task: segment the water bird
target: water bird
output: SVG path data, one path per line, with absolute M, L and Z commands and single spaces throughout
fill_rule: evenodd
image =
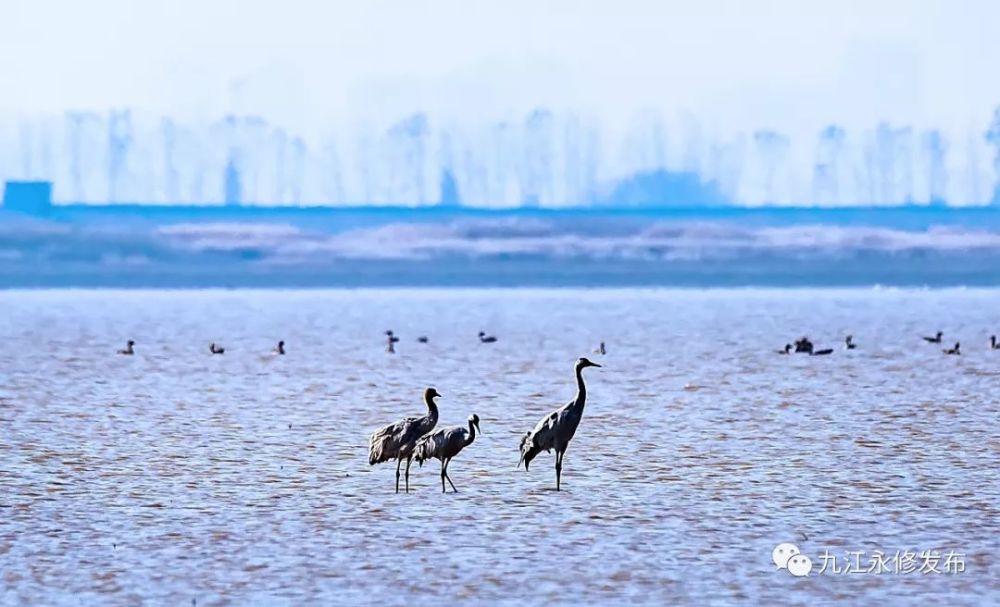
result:
M 134 355 L 134 349 L 135 341 L 131 339 L 127 341 L 126 348 L 118 350 L 116 354 L 123 355 Z
M 498 341 L 497 337 L 493 336 L 487 336 L 484 331 L 480 331 L 478 334 L 479 339 L 481 343 L 494 343 Z
M 582 418 L 586 400 L 586 388 L 582 373 L 584 368 L 602 366 L 585 358 L 579 358 L 575 366 L 575 373 L 578 389 L 575 399 L 540 420 L 533 429 L 523 436 L 520 445 L 520 459 L 518 466 L 523 462 L 527 472 L 531 461 L 541 452 L 555 450 L 555 466 L 558 492 L 561 488 L 561 473 L 564 454 Z
M 997 339 L 995 335 L 991 335 L 990 340 L 990 349 L 993 350 L 1000 350 L 1000 343 L 997 342 Z
M 428 337 L 424 336 L 420 336 L 417 338 L 417 342 L 420 343 L 425 344 L 429 342 L 429 341 Z
M 782 355 L 786 355 L 790 354 L 792 349 L 792 345 L 790 344 L 786 344 L 783 349 L 776 351 L 778 354 Z
M 220 355 L 225 353 L 225 348 L 219 346 L 214 342 L 210 344 L 210 350 L 211 354 L 216 355 Z
M 833 350 L 832 348 L 817 350 L 810 352 L 810 356 L 823 356 L 832 354 Z
M 598 348 L 597 347 L 594 351 L 595 354 L 606 355 L 606 351 L 605 342 L 601 341 Z
M 417 443 L 414 449 L 414 458 L 421 467 L 423 462 L 434 457 L 441 462 L 441 476 L 442 492 L 446 492 L 445 479 L 450 484 L 454 492 L 458 492 L 448 474 L 448 466 L 452 458 L 474 442 L 477 432 L 481 433 L 479 426 L 479 417 L 476 413 L 468 417 L 468 428 L 460 426 L 446 428 L 434 433 L 423 436 Z
M 934 337 L 930 337 L 924 336 L 923 338 L 926 342 L 931 343 L 942 343 L 943 332 L 938 331 Z
M 947 355 L 961 355 L 960 348 L 960 343 L 956 342 L 954 348 L 944 349 L 943 352 Z
M 794 342 L 794 348 L 795 353 L 803 353 L 812 354 L 814 346 L 812 342 L 806 337 L 802 337 Z
M 856 345 L 853 341 L 853 336 L 851 335 L 847 335 L 845 339 L 845 347 L 850 350 L 852 349 L 856 349 Z
M 369 436 L 369 461 L 370 465 L 386 462 L 393 459 L 397 460 L 395 492 L 399 491 L 400 466 L 403 460 L 406 460 L 405 479 L 405 491 L 409 491 L 408 484 L 409 472 L 415 446 L 419 439 L 433 430 L 438 421 L 439 411 L 434 399 L 441 397 L 434 387 L 428 387 L 424 393 L 424 401 L 428 411 L 427 415 L 409 417 L 379 429 Z
M 272 351 L 273 353 L 279 355 L 285 355 L 285 350 L 284 348 L 285 342 L 282 340 L 277 343 L 276 347 Z
M 395 353 L 394 344 L 399 342 L 401 340 L 396 336 L 392 330 L 387 330 L 385 333 L 387 337 L 387 346 L 386 351 L 389 353 Z

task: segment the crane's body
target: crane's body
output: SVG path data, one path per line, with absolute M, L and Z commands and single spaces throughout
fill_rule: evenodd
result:
M 400 468 L 402 461 L 406 460 L 405 486 L 408 493 L 408 484 L 409 470 L 413 455 L 414 447 L 419 439 L 433 430 L 437 423 L 439 415 L 439 410 L 433 399 L 441 395 L 433 388 L 426 388 L 424 398 L 428 411 L 427 415 L 416 417 L 409 417 L 384 427 L 371 434 L 369 440 L 369 460 L 370 466 L 395 459 L 397 463 L 396 474 L 396 492 L 398 493 L 399 486 Z
M 584 368 L 602 366 L 581 357 L 577 363 L 575 369 L 578 391 L 575 399 L 540 420 L 531 431 L 527 432 L 522 438 L 520 446 L 521 457 L 519 464 L 523 461 L 526 471 L 535 457 L 541 452 L 555 451 L 555 464 L 557 483 L 557 491 L 561 489 L 561 473 L 563 456 L 581 421 L 586 401 L 586 388 L 582 374 Z
M 445 479 L 451 486 L 454 492 L 458 492 L 448 474 L 448 466 L 451 460 L 466 447 L 472 444 L 476 438 L 479 422 L 479 416 L 474 414 L 468 418 L 468 427 L 454 427 L 446 428 L 432 434 L 425 435 L 417 443 L 414 450 L 414 457 L 420 466 L 427 459 L 438 459 L 441 463 L 441 477 L 442 491 L 446 492 Z

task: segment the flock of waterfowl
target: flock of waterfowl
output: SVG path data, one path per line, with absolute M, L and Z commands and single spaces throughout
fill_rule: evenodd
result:
M 783 349 L 777 351 L 778 354 L 785 355 L 796 353 L 803 353 L 812 356 L 820 356 L 833 354 L 833 348 L 816 349 L 811 341 L 806 337 L 802 337 L 791 344 L 786 344 Z M 922 340 L 934 344 L 941 344 L 943 340 L 943 332 L 939 331 L 933 336 L 924 336 Z M 942 349 L 942 352 L 947 355 L 961 355 L 961 349 L 960 342 L 955 342 L 954 347 Z M 1000 343 L 995 335 L 990 335 L 988 350 L 1000 350 Z M 845 350 L 853 350 L 857 348 L 852 335 L 846 335 L 845 340 Z
M 468 426 L 451 427 L 434 432 L 439 415 L 435 399 L 441 396 L 434 387 L 428 387 L 423 394 L 427 411 L 425 415 L 406 418 L 377 430 L 369 436 L 369 465 L 396 460 L 396 490 L 398 494 L 402 462 L 406 462 L 404 488 L 409 493 L 409 476 L 411 463 L 415 459 L 419 465 L 430 459 L 440 460 L 442 491 L 446 491 L 446 481 L 456 493 L 456 488 L 448 473 L 448 466 L 453 458 L 474 441 L 478 433 L 482 433 L 479 427 L 480 417 L 476 414 L 469 415 Z M 582 373 L 585 368 L 602 366 L 585 358 L 580 358 L 574 366 L 578 392 L 572 401 L 543 418 L 521 438 L 519 467 L 523 463 L 526 471 L 538 453 L 555 451 L 556 490 L 561 490 L 561 475 L 563 458 L 581 420 L 586 400 L 586 388 Z M 393 354 L 400 339 L 391 329 L 385 332 L 387 339 L 387 351 Z M 497 343 L 498 338 L 479 331 L 478 339 L 481 344 Z M 122 355 L 134 355 L 136 342 L 129 339 L 125 348 L 117 352 Z M 213 342 L 209 347 L 211 355 L 223 355 L 226 349 Z M 280 340 L 271 353 L 285 356 L 285 342 Z M 606 354 L 606 345 L 602 341 L 594 353 Z M 429 343 L 426 335 L 417 338 L 418 343 Z
M 446 481 L 457 492 L 447 470 L 452 459 L 474 442 L 478 434 L 482 434 L 479 416 L 474 413 L 468 417 L 468 425 L 446 428 L 435 432 L 439 414 L 435 399 L 442 397 L 434 387 L 428 387 L 424 393 L 424 402 L 427 408 L 426 415 L 408 417 L 378 429 L 369 436 L 369 465 L 397 461 L 395 490 L 398 494 L 402 463 L 406 464 L 403 474 L 405 491 L 409 493 L 409 478 L 411 462 L 415 459 L 419 465 L 430 459 L 439 459 L 442 491 L 446 491 Z M 578 394 L 571 402 L 545 416 L 520 438 L 518 468 L 523 463 L 526 471 L 538 453 L 555 451 L 556 491 L 561 490 L 561 474 L 564 455 L 581 421 L 586 401 L 586 387 L 582 373 L 585 368 L 602 366 L 585 358 L 579 358 L 574 367 Z M 823 356 L 833 353 L 833 348 L 817 349 L 807 337 L 803 337 L 777 351 L 783 355 L 800 353 L 812 356 Z M 400 338 L 391 330 L 386 330 L 387 352 L 393 353 Z M 134 355 L 135 340 L 128 340 L 125 348 L 117 352 L 122 355 Z M 479 331 L 478 338 L 480 343 L 496 343 L 498 338 Z M 929 344 L 942 344 L 943 332 L 938 331 L 933 337 L 922 337 Z M 222 355 L 226 349 L 213 342 L 208 349 L 212 355 Z M 285 342 L 280 340 L 272 351 L 275 355 L 285 355 Z M 858 347 L 850 334 L 844 339 L 845 349 L 853 350 Z M 957 341 L 953 348 L 947 348 L 942 351 L 948 355 L 960 355 L 960 345 Z M 993 334 L 988 345 L 990 350 L 1000 350 L 1000 343 Z M 604 341 L 593 352 L 603 355 L 607 353 Z M 416 342 L 425 344 L 430 341 L 426 336 L 419 336 Z

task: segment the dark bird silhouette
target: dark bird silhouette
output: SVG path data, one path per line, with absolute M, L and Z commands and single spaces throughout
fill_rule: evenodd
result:
M 850 350 L 852 349 L 856 349 L 856 345 L 853 341 L 853 336 L 851 335 L 847 335 L 845 339 L 845 347 Z
M 990 349 L 993 350 L 1000 350 L 1000 343 L 997 342 L 997 339 L 995 335 L 991 335 L 990 340 Z
M 832 348 L 817 350 L 810 352 L 810 356 L 824 356 L 832 354 L 833 350 Z
M 422 466 L 423 461 L 433 458 L 438 459 L 441 463 L 441 476 L 442 492 L 446 492 L 445 479 L 450 484 L 454 492 L 458 492 L 448 474 L 448 466 L 453 458 L 466 447 L 472 444 L 476 437 L 477 429 L 480 433 L 478 415 L 474 414 L 468 418 L 468 427 L 450 427 L 425 436 L 419 439 L 414 449 L 414 457 L 418 464 Z
M 420 343 L 425 344 L 429 342 L 429 338 L 425 336 L 421 336 L 417 338 L 417 342 Z
M 210 344 L 210 350 L 211 354 L 216 355 L 220 355 L 225 353 L 225 348 L 219 346 L 214 342 Z
M 594 354 L 606 355 L 606 351 L 605 342 L 601 341 L 598 348 L 594 350 Z
M 428 387 L 424 393 L 424 401 L 428 411 L 427 415 L 416 417 L 409 417 L 379 429 L 370 435 L 369 444 L 369 464 L 374 465 L 395 459 L 397 463 L 396 474 L 396 494 L 399 488 L 400 466 L 403 460 L 406 460 L 405 487 L 408 493 L 409 471 L 415 445 L 420 438 L 433 430 L 437 423 L 439 415 L 438 408 L 433 399 L 441 397 L 434 387 Z
M 792 345 L 790 344 L 786 344 L 784 348 L 775 352 L 779 353 L 778 354 L 782 355 L 786 355 L 790 354 L 792 349 Z
M 478 335 L 479 339 L 481 343 L 494 343 L 498 341 L 497 337 L 493 336 L 487 336 L 485 332 L 480 331 Z
M 557 484 L 557 492 L 561 487 L 561 474 L 563 457 L 573 437 L 582 418 L 586 400 L 586 388 L 582 374 L 584 368 L 602 366 L 585 358 L 580 358 L 575 365 L 575 373 L 578 391 L 574 400 L 540 420 L 533 429 L 524 435 L 520 444 L 520 459 L 518 466 L 523 462 L 527 471 L 532 460 L 541 452 L 555 450 L 555 465 Z
M 954 348 L 944 349 L 943 352 L 947 355 L 961 355 L 960 348 L 960 343 L 956 342 Z
M 401 340 L 396 336 L 392 330 L 385 331 L 387 338 L 387 344 L 386 351 L 389 353 L 395 353 L 394 345 Z
M 931 343 L 942 343 L 943 332 L 938 331 L 934 337 L 930 337 L 924 336 L 923 338 L 926 342 Z
M 814 348 L 813 344 L 807 337 L 803 337 L 794 342 L 794 349 L 795 353 L 804 353 L 811 354 Z
M 277 343 L 276 347 L 272 351 L 273 353 L 279 355 L 285 355 L 285 347 L 284 349 L 285 342 L 282 340 Z
M 117 354 L 122 355 L 134 355 L 134 347 L 135 343 L 134 340 L 128 340 L 127 343 L 126 348 L 117 351 Z

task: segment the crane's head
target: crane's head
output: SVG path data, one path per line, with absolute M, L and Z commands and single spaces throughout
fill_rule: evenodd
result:
M 583 357 L 578 360 L 576 365 L 578 369 L 581 369 L 589 367 L 601 367 L 601 365 L 593 362 L 586 358 Z
M 425 400 L 430 401 L 435 398 L 441 397 L 441 396 L 436 389 L 432 387 L 428 387 L 425 391 Z
M 477 431 L 481 434 L 482 432 L 479 426 L 480 419 L 477 414 L 472 414 L 468 419 L 469 423 L 475 427 Z

